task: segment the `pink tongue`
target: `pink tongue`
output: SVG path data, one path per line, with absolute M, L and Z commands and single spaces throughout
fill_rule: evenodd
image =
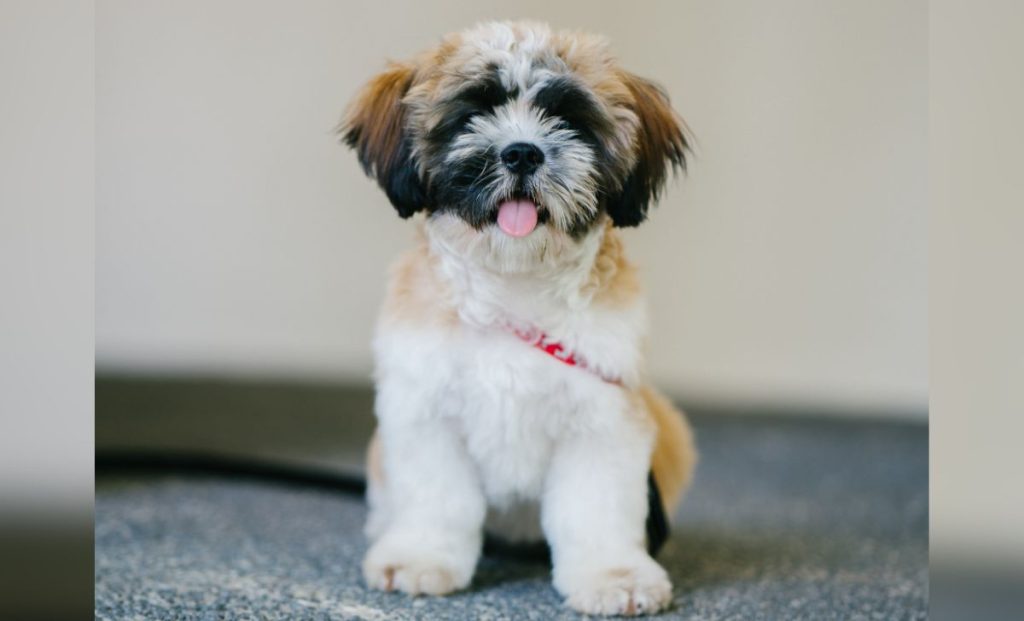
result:
M 497 220 L 500 230 L 513 237 L 523 237 L 529 234 L 536 228 L 538 217 L 536 205 L 532 201 L 526 200 L 510 200 L 502 202 L 499 206 Z

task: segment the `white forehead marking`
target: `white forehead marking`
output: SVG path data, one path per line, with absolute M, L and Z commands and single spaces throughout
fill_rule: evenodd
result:
M 552 51 L 553 35 L 548 26 L 541 24 L 518 24 L 515 30 L 509 23 L 490 23 L 476 27 L 467 36 L 467 43 L 475 48 L 480 56 L 488 59 L 489 63 L 496 66 L 503 85 L 509 90 L 518 90 L 523 93 L 532 86 L 554 74 L 552 64 L 565 70 L 564 65 Z

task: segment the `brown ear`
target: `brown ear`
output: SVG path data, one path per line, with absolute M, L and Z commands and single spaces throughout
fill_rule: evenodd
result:
M 414 80 L 415 70 L 411 65 L 394 64 L 367 84 L 350 107 L 341 125 L 341 131 L 346 144 L 356 150 L 360 162 L 367 175 L 376 179 L 401 217 L 406 218 L 426 207 L 426 193 L 413 161 L 406 126 L 406 107 L 402 100 Z
M 622 72 L 622 79 L 633 99 L 631 107 L 639 120 L 639 125 L 636 146 L 637 159 L 633 169 L 624 181 L 619 192 L 608 197 L 605 204 L 606 210 L 617 227 L 636 226 L 645 219 L 650 203 L 657 200 L 668 176 L 670 169 L 685 168 L 685 153 L 688 147 L 681 120 L 671 107 L 666 93 L 656 84 L 627 72 Z

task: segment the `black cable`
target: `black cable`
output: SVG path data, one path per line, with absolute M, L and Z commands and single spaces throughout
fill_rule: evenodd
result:
M 95 475 L 123 473 L 148 474 L 163 472 L 207 476 L 225 476 L 300 485 L 330 491 L 337 491 L 352 495 L 363 495 L 366 490 L 366 481 L 362 477 L 303 466 L 295 466 L 273 462 L 192 452 L 121 450 L 105 450 L 95 453 Z M 659 492 L 652 473 L 648 477 L 648 491 L 649 511 L 646 525 L 648 550 L 655 555 L 669 535 L 669 527 L 663 508 Z M 508 543 L 498 538 L 486 536 L 484 546 L 484 553 L 528 559 L 548 558 L 550 553 L 546 543 L 516 544 Z
M 304 466 L 296 466 L 273 462 L 192 452 L 120 450 L 105 450 L 96 452 L 95 459 L 96 475 L 113 473 L 150 474 L 160 472 L 171 472 L 194 475 L 227 476 L 299 485 L 331 491 L 337 491 L 357 495 L 365 494 L 366 482 L 362 477 Z

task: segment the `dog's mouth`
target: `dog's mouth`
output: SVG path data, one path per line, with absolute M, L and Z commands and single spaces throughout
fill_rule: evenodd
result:
M 500 230 L 511 237 L 520 238 L 528 235 L 547 219 L 547 212 L 531 198 L 524 195 L 517 195 L 499 202 L 496 217 L 496 221 Z

